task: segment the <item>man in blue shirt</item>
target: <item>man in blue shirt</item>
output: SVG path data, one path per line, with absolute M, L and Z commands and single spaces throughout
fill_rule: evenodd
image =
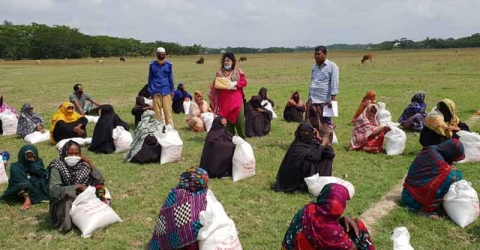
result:
M 165 115 L 165 121 L 167 125 L 174 126 L 173 122 L 172 113 L 172 97 L 174 93 L 174 89 L 173 68 L 172 63 L 166 60 L 166 52 L 164 48 L 160 47 L 156 49 L 157 60 L 151 61 L 149 68 L 148 87 L 148 91 L 153 98 L 153 105 L 155 113 L 157 120 L 161 121 L 162 115 L 162 109 L 163 111 L 163 115 Z
M 323 117 L 323 108 L 327 106 L 331 107 L 331 102 L 336 100 L 336 96 L 339 91 L 339 70 L 337 65 L 333 62 L 327 59 L 327 48 L 324 46 L 319 46 L 315 48 L 314 58 L 316 63 L 313 65 L 309 95 L 309 99 L 307 103 L 307 112 L 310 123 L 319 131 L 321 136 L 328 135 L 331 131 L 333 133 L 334 125 L 330 117 Z

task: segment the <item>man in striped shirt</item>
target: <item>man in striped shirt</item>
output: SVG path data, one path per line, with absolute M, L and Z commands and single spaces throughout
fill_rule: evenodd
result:
M 311 85 L 310 83 L 309 99 L 307 103 L 307 112 L 310 123 L 319 131 L 321 136 L 329 135 L 335 127 L 330 117 L 323 117 L 323 109 L 325 105 L 331 106 L 331 102 L 336 100 L 336 96 L 339 91 L 339 70 L 337 65 L 333 62 L 327 59 L 327 48 L 323 46 L 316 47 L 314 56 L 316 63 L 312 68 Z

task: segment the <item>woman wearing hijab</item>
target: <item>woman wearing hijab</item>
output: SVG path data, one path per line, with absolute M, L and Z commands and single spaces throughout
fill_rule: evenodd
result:
M 135 119 L 135 126 L 137 126 L 141 119 L 142 114 L 147 110 L 153 110 L 153 106 L 145 103 L 145 98 L 141 96 L 137 96 L 135 105 L 132 109 L 131 113 L 134 115 Z
M 214 120 L 211 128 L 206 137 L 202 154 L 200 163 L 200 167 L 204 169 L 208 172 L 210 178 L 221 178 L 231 176 L 232 172 L 232 161 L 235 145 L 232 141 L 233 137 L 226 127 L 227 123 L 227 119 L 218 115 Z
M 81 154 L 81 149 L 79 144 L 70 140 L 64 146 L 61 150 L 59 158 L 50 163 L 48 168 L 50 172 L 49 183 L 49 193 L 50 197 L 49 216 L 55 228 L 61 232 L 71 231 L 72 227 L 72 222 L 69 213 L 73 202 L 79 194 L 85 190 L 89 186 L 94 186 L 97 190 L 97 197 L 105 203 L 109 203 L 105 196 L 104 178 L 99 170 L 92 162 L 92 161 Z
M 160 210 L 154 232 L 147 249 L 150 250 L 162 250 L 164 249 L 181 250 L 199 249 L 197 241 L 197 237 L 199 230 L 202 226 L 200 223 L 200 212 L 206 211 L 206 196 L 208 189 L 208 185 L 209 179 L 208 174 L 204 169 L 197 167 L 192 167 L 180 175 L 180 179 L 177 187 L 171 189 Z M 183 218 L 182 223 L 177 222 L 177 218 Z M 186 207 L 190 209 L 181 209 Z
M 292 94 L 289 101 L 288 101 L 284 110 L 284 119 L 288 122 L 301 122 L 303 119 L 305 110 L 306 110 L 305 106 L 301 100 L 300 95 L 298 91 L 297 91 L 293 93 Z
M 248 102 L 246 107 L 245 122 L 246 127 L 245 128 L 245 133 L 247 137 L 260 137 L 268 135 L 271 129 L 271 121 L 273 118 L 272 112 L 264 108 L 263 108 L 261 104 L 262 100 L 261 96 L 257 95 L 252 97 L 250 101 Z
M 295 139 L 291 144 L 283 159 L 282 163 L 278 171 L 276 181 L 272 188 L 278 192 L 292 192 L 297 190 L 306 191 L 307 187 L 303 179 L 318 173 L 321 176 L 331 176 L 332 170 L 333 160 L 335 156 L 335 152 L 331 146 L 331 140 L 330 136 L 327 136 L 320 138 L 318 131 L 317 132 L 309 122 L 301 122 L 295 132 Z
M 139 123 L 134 133 L 130 151 L 127 155 L 126 160 L 129 162 L 142 164 L 149 163 L 159 163 L 160 161 L 161 148 L 156 138 L 155 134 L 158 135 L 163 127 L 163 124 L 156 119 L 154 111 L 150 110 L 146 110 L 142 115 L 142 119 Z
M 403 112 L 401 116 L 398 121 L 404 129 L 408 130 L 412 130 L 418 132 L 422 131 L 425 123 L 425 118 L 427 115 L 426 111 L 425 94 L 423 93 L 417 93 L 412 97 L 411 102 Z
M 454 138 L 446 141 L 438 145 L 426 147 L 419 153 L 411 165 L 404 183 L 404 188 L 402 194 L 402 203 L 410 209 L 418 212 L 431 218 L 437 219 L 438 215 L 436 213 L 441 205 L 442 199 L 449 189 L 451 184 L 462 179 L 462 172 L 453 165 L 453 162 L 459 161 L 465 158 L 464 148 L 460 141 Z
M 372 91 L 367 91 L 361 102 L 354 115 L 351 122 L 352 126 L 356 121 L 358 117 L 362 114 L 366 107 L 373 103 L 374 105 L 376 102 L 376 92 L 371 90 Z
M 187 92 L 184 84 L 183 83 L 179 83 L 176 90 L 174 91 L 174 95 L 172 101 L 172 110 L 177 114 L 184 113 L 184 109 L 183 104 L 186 100 L 186 102 L 190 102 L 192 100 L 192 96 Z
M 378 153 L 383 151 L 384 135 L 390 130 L 388 126 L 384 125 L 380 126 L 377 120 L 378 106 L 375 104 L 370 104 L 356 120 L 352 134 L 350 148 L 353 150 L 362 150 L 369 153 Z
M 308 250 L 312 249 L 333 250 L 341 249 L 354 250 L 375 250 L 369 231 L 360 219 L 351 219 L 346 216 L 341 217 L 346 208 L 347 202 L 351 198 L 347 188 L 342 185 L 334 183 L 325 185 L 317 198 L 316 202 L 311 202 L 297 212 L 285 234 L 282 244 L 282 250 Z
M 129 131 L 130 127 L 128 123 L 124 122 L 115 112 L 111 105 L 100 105 L 100 117 L 98 121 L 95 126 L 90 147 L 87 150 L 98 153 L 103 153 L 107 154 L 110 153 L 115 152 L 115 148 L 112 137 L 114 129 L 118 126 L 122 126 L 127 131 Z
M 25 145 L 20 150 L 18 154 L 18 162 L 11 164 L 10 173 L 10 177 L 7 189 L 0 198 L 6 201 L 23 202 L 23 204 L 20 209 L 24 211 L 30 208 L 34 204 L 44 201 L 48 201 L 49 194 L 48 193 L 48 172 L 45 168 L 42 160 L 39 156 L 37 148 L 32 145 Z
M 437 145 L 451 138 L 458 138 L 455 133 L 461 130 L 469 131 L 468 125 L 460 121 L 456 115 L 456 111 L 455 104 L 452 100 L 448 99 L 444 99 L 438 103 L 436 108 L 429 113 L 427 115 L 425 119 L 425 125 L 420 134 L 420 142 L 423 147 L 425 147 L 433 145 Z
M 213 111 L 215 114 L 226 118 L 228 123 L 227 128 L 234 136 L 237 132 L 237 135 L 243 138 L 245 137 L 244 132 L 245 125 L 244 122 L 244 106 L 245 98 L 243 90 L 247 85 L 247 81 L 243 71 L 236 67 L 236 60 L 233 53 L 225 53 L 222 57 L 222 67 L 216 74 L 216 80 L 221 79 L 228 79 L 228 84 L 227 89 L 215 89 L 215 80 L 212 84 L 209 91 L 209 97 Z
M 194 96 L 194 101 L 191 103 L 187 120 L 186 120 L 189 127 L 193 132 L 200 132 L 205 131 L 205 124 L 201 116 L 204 113 L 211 112 L 211 110 L 207 102 L 203 98 L 203 94 L 199 91 L 195 91 Z
M 34 109 L 29 103 L 25 103 L 22 107 L 17 126 L 17 135 L 18 135 L 23 138 L 27 135 L 32 133 L 36 131 L 38 131 L 42 133 L 45 133 L 44 123 L 44 119 L 36 113 L 35 114 Z
M 54 144 L 64 139 L 79 137 L 86 138 L 86 128 L 88 121 L 87 119 L 79 114 L 75 111 L 74 106 L 71 102 L 63 102 L 55 114 L 51 117 L 50 137 L 50 141 Z
M 263 103 L 263 101 L 267 101 L 272 105 L 270 106 L 274 107 L 274 103 L 273 100 L 272 100 L 268 97 L 267 90 L 266 88 L 262 87 L 259 91 L 258 95 L 261 97 Z

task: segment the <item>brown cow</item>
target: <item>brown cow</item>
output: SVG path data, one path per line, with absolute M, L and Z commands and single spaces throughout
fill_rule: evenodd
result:
M 204 64 L 204 58 L 202 57 L 195 63 L 198 64 Z
M 362 65 L 365 61 L 370 60 L 370 62 L 372 62 L 373 56 L 372 54 L 367 54 L 365 55 L 364 55 L 361 61 Z
M 239 60 L 241 61 L 239 62 L 247 61 L 247 57 L 243 56 L 242 57 L 241 56 Z

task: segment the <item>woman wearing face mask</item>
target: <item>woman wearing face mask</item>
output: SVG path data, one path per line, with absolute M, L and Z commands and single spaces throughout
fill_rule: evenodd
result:
M 60 158 L 53 161 L 48 168 L 50 172 L 49 183 L 50 206 L 49 211 L 50 218 L 55 228 L 62 232 L 72 230 L 72 222 L 69 213 L 73 202 L 79 193 L 83 192 L 88 186 L 95 186 L 97 190 L 97 195 L 99 199 L 108 204 L 109 202 L 105 197 L 105 192 L 104 179 L 100 171 L 94 165 L 91 160 L 82 155 L 79 144 L 70 140 L 65 144 L 60 153 Z
M 20 209 L 24 211 L 30 208 L 34 204 L 44 201 L 48 201 L 48 173 L 44 166 L 42 159 L 39 156 L 37 148 L 32 145 L 25 145 L 20 150 L 18 154 L 18 162 L 11 164 L 9 183 L 7 189 L 0 198 L 6 201 L 23 202 L 23 204 Z
M 18 135 L 23 138 L 27 135 L 32 133 L 36 131 L 40 131 L 41 133 L 45 133 L 44 123 L 44 119 L 36 113 L 35 113 L 33 108 L 30 103 L 25 103 L 22 107 L 19 119 L 18 120 L 17 131 L 17 135 Z
M 284 119 L 288 122 L 301 122 L 303 119 L 304 113 L 306 109 L 304 104 L 303 103 L 300 98 L 300 95 L 298 91 L 295 91 L 291 96 L 290 100 L 287 103 L 284 110 Z
M 87 119 L 79 114 L 75 111 L 74 106 L 71 102 L 63 102 L 55 114 L 51 117 L 50 137 L 50 141 L 55 144 L 63 139 L 78 137 L 86 138 L 86 128 L 88 121 Z
M 225 53 L 222 57 L 222 67 L 216 74 L 216 79 L 212 84 L 209 91 L 209 97 L 213 111 L 216 115 L 220 115 L 226 118 L 228 122 L 227 129 L 233 134 L 237 133 L 240 137 L 244 138 L 244 131 L 245 127 L 244 120 L 244 100 L 245 98 L 243 88 L 247 86 L 247 82 L 243 71 L 236 67 L 236 60 L 233 53 Z M 225 79 L 228 81 L 226 89 L 220 88 L 216 85 L 216 81 L 220 78 Z

